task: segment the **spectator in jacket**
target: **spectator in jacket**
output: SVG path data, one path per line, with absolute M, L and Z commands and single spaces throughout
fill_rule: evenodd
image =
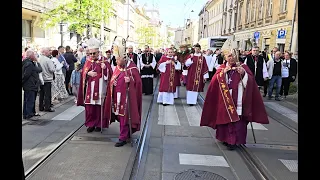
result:
M 36 56 L 35 58 L 35 53 L 31 50 L 26 51 L 26 58 L 22 63 L 22 85 L 24 92 L 23 116 L 24 119 L 29 119 L 34 116 L 36 115 L 34 111 L 35 109 L 35 101 L 36 97 L 40 84 L 39 73 L 42 72 L 41 66 L 36 67 L 35 63 L 37 60 Z
M 68 88 L 71 86 L 69 85 L 72 72 L 74 69 L 74 65 L 77 61 L 77 60 L 72 51 L 71 50 L 70 46 L 66 46 L 66 53 L 64 55 L 65 59 L 69 66 L 69 67 L 66 72 L 65 81 L 65 83 L 66 89 L 70 96 L 71 94 L 72 96 L 72 90 Z
M 275 99 L 276 101 L 280 101 L 279 95 L 282 82 L 282 62 L 280 58 L 281 57 L 281 53 L 282 52 L 278 51 L 274 54 L 274 58 L 269 60 L 267 63 L 267 67 L 269 76 L 269 84 L 268 95 L 268 99 L 271 100 L 273 91 L 274 83 L 276 83 L 276 94 Z
M 39 59 L 40 64 L 42 68 L 42 75 L 44 83 L 45 84 L 40 87 L 39 108 L 40 111 L 54 112 L 54 111 L 51 107 L 51 100 L 52 96 L 51 92 L 52 84 L 54 77 L 55 68 L 54 64 L 50 58 L 48 57 L 52 54 L 50 54 L 50 49 L 47 47 L 46 47 L 42 49 L 41 55 Z
M 291 53 L 287 52 L 285 52 L 284 55 L 283 66 L 282 70 L 284 71 L 288 71 L 288 74 L 282 77 L 282 83 L 280 91 L 280 95 L 281 97 L 284 93 L 284 97 L 285 99 L 288 94 L 290 85 L 290 83 L 295 81 L 297 73 L 297 62 L 295 59 L 291 58 Z

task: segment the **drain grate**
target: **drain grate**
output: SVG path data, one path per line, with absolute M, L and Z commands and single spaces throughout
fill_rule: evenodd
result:
M 198 170 L 189 169 L 189 170 L 181 172 L 175 176 L 174 180 L 227 180 L 227 179 L 217 174 L 210 172 L 206 171 Z

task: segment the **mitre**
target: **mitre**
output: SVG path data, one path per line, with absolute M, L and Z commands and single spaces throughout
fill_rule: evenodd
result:
M 86 41 L 86 42 L 88 49 L 99 49 L 100 47 L 100 41 L 95 38 L 92 38 Z
M 113 54 L 115 57 L 116 58 L 120 57 L 123 58 L 126 56 L 126 49 L 124 45 L 120 42 L 115 42 L 113 45 Z

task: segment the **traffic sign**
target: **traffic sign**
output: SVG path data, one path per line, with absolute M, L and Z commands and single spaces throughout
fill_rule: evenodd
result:
M 254 34 L 254 38 L 257 39 L 261 38 L 260 37 L 260 32 L 255 32 Z
M 277 38 L 280 39 L 284 39 L 286 35 L 286 30 L 278 30 Z

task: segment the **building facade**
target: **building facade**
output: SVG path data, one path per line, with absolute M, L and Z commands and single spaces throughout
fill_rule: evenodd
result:
M 210 2 L 209 0 L 203 7 L 198 15 L 199 17 L 198 35 L 198 39 L 204 38 L 208 37 L 208 33 L 209 19 L 209 10 L 208 12 L 207 7 Z
M 208 35 L 209 37 L 214 36 L 221 36 L 222 32 L 222 28 L 223 10 L 223 6 L 224 0 L 213 0 L 211 1 L 210 1 L 206 8 L 208 11 L 209 20 L 208 25 Z
M 224 0 L 222 4 L 223 4 L 223 8 L 222 23 L 222 30 L 221 34 L 224 36 L 228 36 L 233 35 L 236 30 L 236 24 L 238 16 L 237 15 L 237 2 L 239 1 L 233 0 Z
M 296 0 L 238 0 L 237 3 L 237 7 L 238 13 L 235 20 L 237 23 L 236 31 L 234 34 L 234 41 L 236 41 L 238 47 L 242 49 L 249 50 L 252 46 L 256 45 L 260 47 L 260 49 L 268 48 L 270 50 L 274 47 L 278 47 L 280 51 L 291 50 L 292 48 L 292 39 L 294 20 L 297 15 L 295 12 L 297 8 L 296 4 Z
M 154 49 L 160 48 L 162 45 L 162 43 L 158 43 L 164 40 L 166 40 L 161 37 L 161 28 L 162 22 L 160 18 L 160 14 L 158 9 L 156 8 L 150 8 L 146 9 L 146 15 L 150 18 L 149 23 L 149 27 L 151 27 L 155 33 L 155 36 L 152 37 L 152 44 L 150 44 L 148 45 Z
M 182 43 L 183 45 L 184 39 L 184 28 L 180 27 L 179 27 L 175 30 L 174 37 L 174 43 L 175 47 L 177 47 L 181 45 Z
M 22 3 L 22 50 L 26 47 L 31 47 L 36 48 L 46 46 L 55 46 L 60 43 L 60 41 L 59 26 L 45 30 L 44 30 L 40 28 L 36 25 L 39 20 L 42 13 L 50 9 L 54 9 L 54 1 L 46 2 L 39 0 L 23 0 Z M 59 36 L 57 41 L 56 35 L 57 36 Z
M 149 26 L 149 22 L 150 18 L 146 15 L 146 12 L 144 7 L 140 6 L 137 5 L 135 9 L 135 28 L 136 30 L 135 35 L 136 33 L 135 40 L 133 41 L 137 42 L 137 47 L 141 48 L 146 44 L 139 39 L 142 35 L 138 33 L 141 33 L 136 31 L 140 29 L 140 28 L 147 27 Z

